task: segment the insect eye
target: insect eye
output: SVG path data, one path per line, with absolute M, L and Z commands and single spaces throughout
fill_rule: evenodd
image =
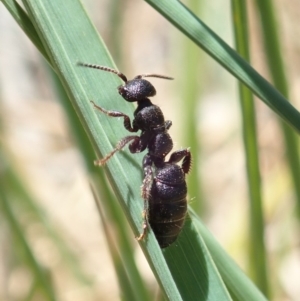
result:
M 128 89 L 127 85 L 121 85 L 118 87 L 118 91 L 119 93 L 126 101 L 133 102 L 138 100 L 135 95 L 135 93 L 133 93 L 132 89 Z

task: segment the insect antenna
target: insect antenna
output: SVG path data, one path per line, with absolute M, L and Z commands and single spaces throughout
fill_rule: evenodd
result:
M 153 77 L 165 79 L 169 80 L 173 80 L 174 78 L 162 75 L 156 74 L 140 74 L 142 75 L 138 75 L 133 79 L 140 79 L 144 77 Z
M 126 83 L 127 81 L 127 77 L 122 73 L 116 70 L 109 67 L 103 66 L 92 64 L 85 63 L 81 62 L 78 62 L 77 65 L 80 66 L 85 67 L 92 68 L 109 72 L 116 74 L 119 77 Z

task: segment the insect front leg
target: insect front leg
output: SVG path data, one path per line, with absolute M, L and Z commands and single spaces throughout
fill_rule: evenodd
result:
M 123 123 L 126 130 L 127 130 L 130 132 L 137 132 L 138 130 L 138 129 L 135 125 L 131 126 L 131 122 L 129 116 L 121 112 L 117 111 L 112 111 L 106 110 L 103 108 L 95 104 L 94 101 L 91 101 L 91 102 L 97 110 L 98 110 L 111 117 L 123 117 L 124 119 L 124 123 Z

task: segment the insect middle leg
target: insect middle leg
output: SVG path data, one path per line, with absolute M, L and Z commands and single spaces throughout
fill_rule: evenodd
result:
M 98 160 L 95 160 L 94 163 L 96 165 L 101 166 L 105 164 L 117 151 L 119 151 L 132 141 L 132 143 L 130 144 L 136 145 L 139 143 L 140 139 L 140 137 L 135 135 L 133 136 L 127 136 L 120 140 L 117 144 L 115 148 L 108 154 L 103 158 Z
M 130 132 L 137 132 L 138 130 L 138 128 L 134 126 L 131 126 L 131 122 L 129 116 L 121 112 L 117 111 L 110 111 L 103 108 L 95 104 L 94 101 L 91 101 L 91 102 L 97 110 L 98 110 L 111 117 L 123 117 L 124 119 L 124 124 L 123 122 L 125 129 L 126 129 Z

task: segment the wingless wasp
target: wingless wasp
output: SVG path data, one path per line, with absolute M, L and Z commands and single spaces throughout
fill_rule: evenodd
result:
M 140 240 L 144 238 L 150 225 L 161 248 L 165 248 L 171 245 L 177 238 L 183 227 L 187 210 L 187 186 L 185 180 L 185 175 L 190 171 L 191 165 L 191 154 L 189 149 L 185 149 L 174 151 L 166 162 L 166 157 L 171 151 L 173 147 L 173 142 L 168 132 L 172 124 L 169 120 L 165 121 L 163 113 L 159 107 L 152 104 L 148 97 L 154 96 L 156 93 L 154 86 L 148 81 L 142 78 L 149 77 L 154 77 L 166 79 L 174 79 L 169 77 L 156 74 L 145 74 L 139 75 L 130 80 L 122 73 L 108 67 L 78 62 L 78 65 L 85 67 L 92 68 L 114 73 L 125 82 L 117 88 L 119 93 L 127 102 L 137 102 L 137 107 L 134 113 L 134 118 L 131 126 L 131 121 L 128 115 L 118 111 L 108 111 L 92 102 L 95 108 L 105 114 L 112 117 L 120 117 L 124 118 L 124 127 L 130 132 L 142 131 L 140 135 L 135 135 L 127 136 L 120 140 L 112 151 L 102 159 L 95 161 L 95 165 L 103 165 L 117 152 L 129 144 L 129 149 L 131 153 L 138 153 L 147 149 L 148 153 L 144 156 L 143 165 L 144 178 L 141 188 L 141 194 L 144 201 L 143 222 L 143 231 L 137 239 Z M 182 160 L 181 166 L 175 164 Z

